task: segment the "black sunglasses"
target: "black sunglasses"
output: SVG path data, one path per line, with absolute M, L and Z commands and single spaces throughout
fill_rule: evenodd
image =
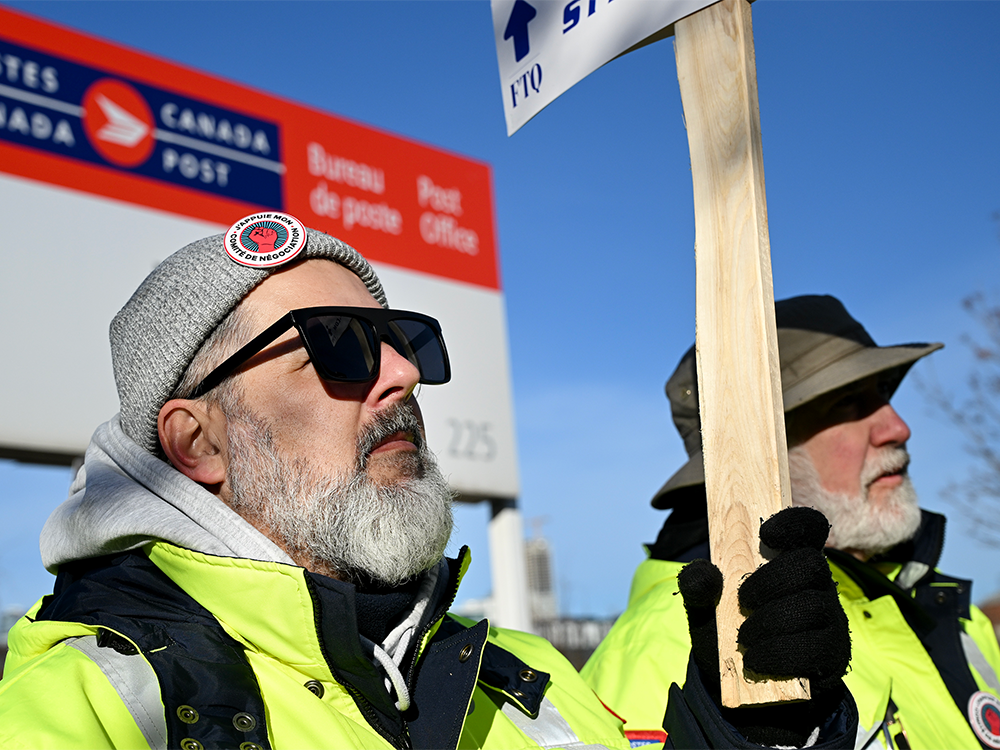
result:
M 436 319 L 419 313 L 378 308 L 348 307 L 310 307 L 290 311 L 223 362 L 201 381 L 188 398 L 198 398 L 220 384 L 257 353 L 293 326 L 298 330 L 308 354 L 318 374 L 326 381 L 349 383 L 364 383 L 375 379 L 379 375 L 381 342 L 385 341 L 419 370 L 421 383 L 433 385 L 450 381 L 450 364 L 440 326 Z

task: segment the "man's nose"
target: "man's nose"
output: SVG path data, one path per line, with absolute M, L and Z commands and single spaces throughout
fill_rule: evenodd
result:
M 369 395 L 374 400 L 381 405 L 387 400 L 404 400 L 408 398 L 419 382 L 420 376 L 418 368 L 404 356 L 400 355 L 388 342 L 382 341 L 381 346 L 381 360 L 379 374 Z
M 893 444 L 901 445 L 906 443 L 911 435 L 910 429 L 906 423 L 898 414 L 890 404 L 885 404 L 872 414 L 873 423 L 871 433 L 871 441 L 873 445 L 878 446 Z

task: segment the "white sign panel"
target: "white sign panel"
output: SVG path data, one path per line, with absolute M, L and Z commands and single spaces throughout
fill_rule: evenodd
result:
M 678 20 L 716 2 L 701 0 L 491 0 L 495 37 L 508 135 L 512 134 L 566 90 L 598 68 L 623 53 L 665 30 Z

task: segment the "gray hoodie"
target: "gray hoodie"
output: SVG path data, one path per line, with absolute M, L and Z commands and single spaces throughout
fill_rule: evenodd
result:
M 106 555 L 137 548 L 155 539 L 208 554 L 294 564 L 293 560 L 278 546 L 206 489 L 140 447 L 124 433 L 117 416 L 97 428 L 86 451 L 84 464 L 70 487 L 70 497 L 54 511 L 43 528 L 40 540 L 41 557 L 46 569 L 54 573 L 60 564 L 75 560 Z
M 118 416 L 97 428 L 86 451 L 84 464 L 70 487 L 70 497 L 52 513 L 42 530 L 40 544 L 43 565 L 54 574 L 62 563 L 136 549 L 153 540 L 160 540 L 205 554 L 295 564 L 286 552 L 210 492 L 145 450 L 123 432 Z M 447 565 L 443 559 L 426 574 L 410 609 L 380 645 L 360 637 L 371 659 L 385 676 L 387 692 L 395 689 L 401 711 L 409 707 L 409 692 L 399 668 L 414 643 L 414 636 L 426 623 L 446 593 Z

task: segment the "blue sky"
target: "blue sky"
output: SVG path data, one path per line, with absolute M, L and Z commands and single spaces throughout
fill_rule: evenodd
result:
M 562 607 L 568 614 L 612 615 L 625 607 L 631 573 L 643 557 L 641 542 L 653 540 L 665 514 L 649 508 L 649 497 L 685 459 L 661 389 L 694 335 L 694 223 L 687 147 L 671 41 L 657 43 L 605 66 L 577 85 L 509 139 L 505 134 L 489 5 L 486 1 L 251 2 L 9 2 L 5 4 L 253 87 L 488 162 L 492 166 L 503 283 L 507 302 L 524 517 L 539 519 L 553 546 Z M 979 290 L 1000 296 L 1000 241 L 992 214 L 1000 209 L 1000 81 L 1000 2 L 825 1 L 757 0 L 753 12 L 775 297 L 819 292 L 837 294 L 880 344 L 941 340 L 948 346 L 913 371 L 960 395 L 970 360 L 959 339 L 975 327 L 959 306 L 963 296 Z M 69 472 L 0 462 L 0 607 L 29 603 L 52 585 L 39 562 L 36 536 L 47 514 L 65 497 Z M 959 434 L 931 414 L 911 374 L 893 402 L 913 429 L 911 472 L 925 508 L 947 511 L 940 489 L 969 469 Z M 976 580 L 975 601 L 1000 589 L 1000 553 L 971 539 L 966 521 L 952 512 L 942 569 Z M 485 506 L 460 508 L 456 540 L 473 546 L 474 562 L 462 594 L 479 597 L 490 590 Z M 295 39 L 281 56 L 249 56 L 240 42 L 278 24 Z

